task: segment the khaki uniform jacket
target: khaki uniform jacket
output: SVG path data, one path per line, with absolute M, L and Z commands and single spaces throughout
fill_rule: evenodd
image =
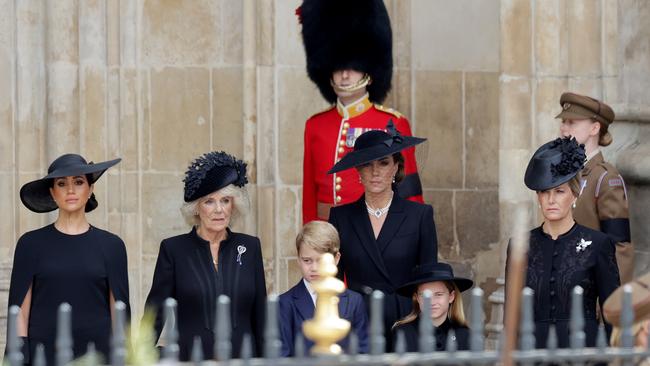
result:
M 580 224 L 607 234 L 616 242 L 616 255 L 622 284 L 633 280 L 634 270 L 634 249 L 630 237 L 629 218 L 627 194 L 624 181 L 616 168 L 612 165 L 604 161 L 603 154 L 600 152 L 588 161 L 581 173 L 581 193 L 577 201 L 574 216 L 575 220 Z

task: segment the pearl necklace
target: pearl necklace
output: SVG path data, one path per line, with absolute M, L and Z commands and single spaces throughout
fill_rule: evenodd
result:
M 375 209 L 370 206 L 366 200 L 365 202 L 368 213 L 374 216 L 378 219 L 383 215 L 387 213 L 389 209 L 392 202 L 392 195 L 391 198 L 388 202 L 386 206 L 382 208 L 377 208 Z

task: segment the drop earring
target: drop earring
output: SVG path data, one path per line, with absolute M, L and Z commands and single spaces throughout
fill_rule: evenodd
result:
M 396 181 L 395 176 L 393 176 L 392 181 L 392 183 L 395 183 Z
M 576 202 L 574 201 L 572 205 L 572 208 L 575 209 L 576 207 Z

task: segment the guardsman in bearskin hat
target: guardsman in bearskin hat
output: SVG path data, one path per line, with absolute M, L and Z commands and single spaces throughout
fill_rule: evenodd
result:
M 308 75 L 317 86 L 325 99 L 334 105 L 326 110 L 314 115 L 307 120 L 304 137 L 303 186 L 303 219 L 305 223 L 316 219 L 327 220 L 330 207 L 356 201 L 363 192 L 357 171 L 353 169 L 330 175 L 326 173 L 335 163 L 352 150 L 357 137 L 368 130 L 383 129 L 391 118 L 401 135 L 411 136 L 411 131 L 408 120 L 397 111 L 379 105 L 385 98 L 391 86 L 392 68 L 392 34 L 388 14 L 382 0 L 304 0 L 297 12 L 302 24 L 302 35 L 306 54 Z M 404 152 L 406 177 L 398 187 L 399 195 L 422 203 L 422 191 L 413 149 Z
M 561 94 L 560 103 L 562 110 L 556 117 L 563 120 L 560 129 L 562 136 L 574 136 L 579 143 L 584 144 L 587 156 L 587 162 L 580 174 L 581 182 L 581 193 L 577 201 L 574 213 L 575 220 L 580 224 L 607 234 L 616 242 L 616 255 L 622 284 L 632 280 L 634 273 L 634 249 L 631 242 L 629 221 L 627 193 L 623 178 L 615 167 L 605 161 L 600 150 L 600 146 L 608 146 L 613 140 L 608 128 L 614 120 L 615 114 L 611 107 L 601 101 L 590 97 L 568 92 Z

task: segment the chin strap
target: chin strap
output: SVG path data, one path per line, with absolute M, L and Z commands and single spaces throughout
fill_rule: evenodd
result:
M 330 83 L 335 92 L 354 92 L 366 87 L 368 86 L 371 81 L 372 80 L 369 74 L 364 74 L 364 76 L 356 83 L 352 85 L 344 87 L 336 85 L 332 79 L 330 79 Z

